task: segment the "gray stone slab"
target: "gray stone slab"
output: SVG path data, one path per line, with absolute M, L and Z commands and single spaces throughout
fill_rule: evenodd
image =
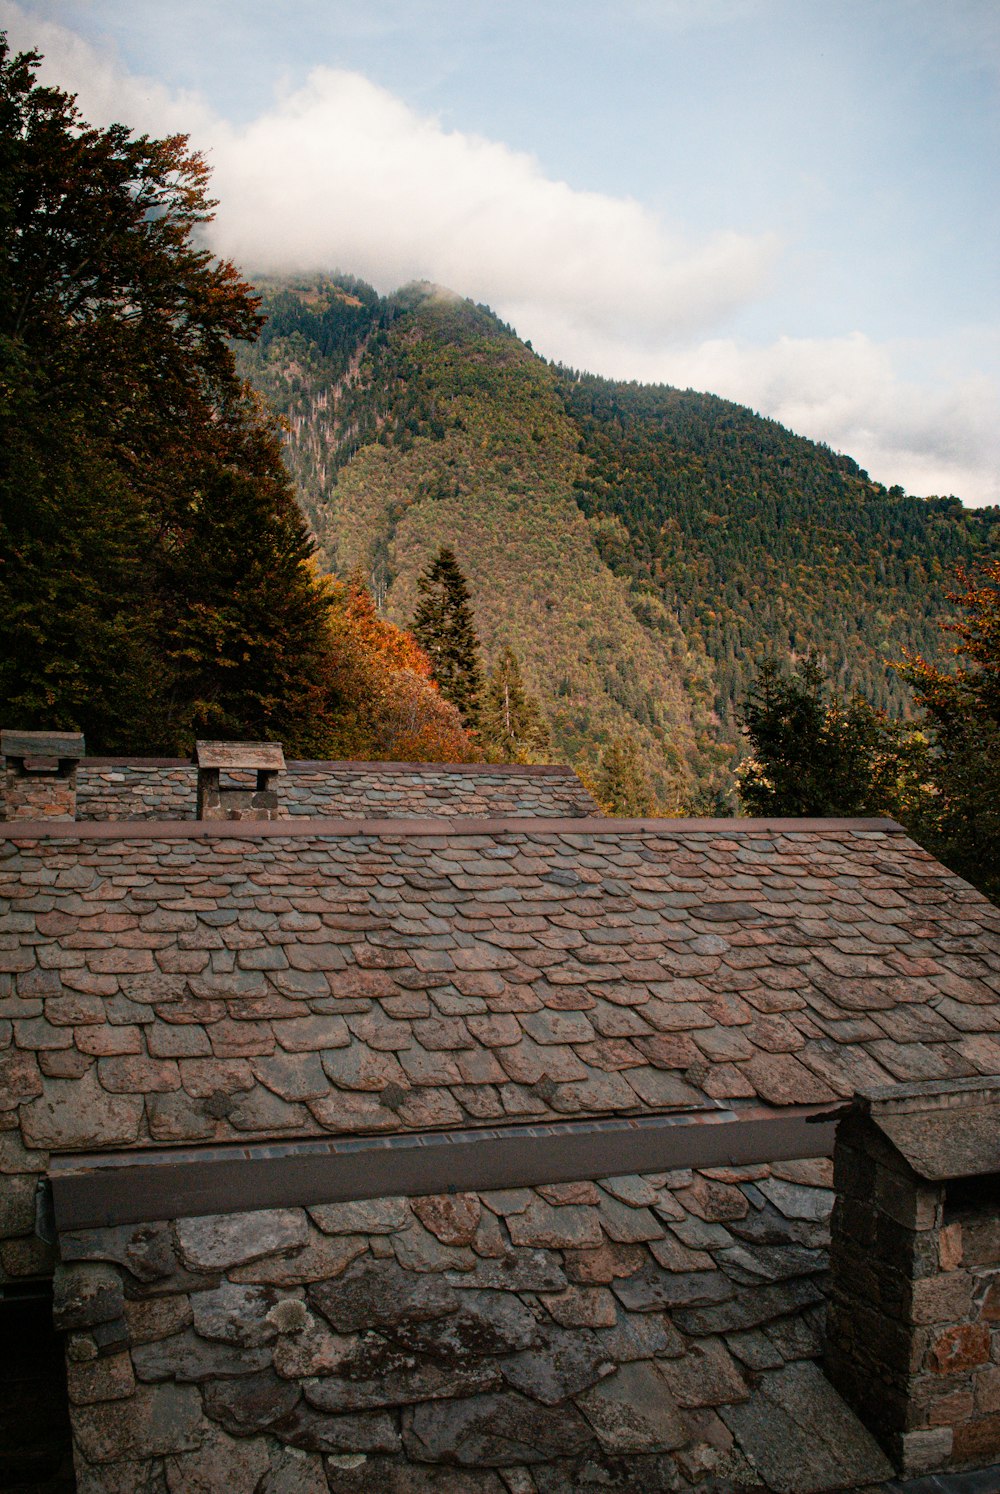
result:
M 723 1303 L 734 1296 L 734 1286 L 724 1274 L 717 1271 L 671 1272 L 650 1261 L 633 1275 L 613 1281 L 610 1286 L 624 1306 L 631 1311 L 642 1312 L 690 1306 Z
M 614 1369 L 614 1361 L 608 1357 L 600 1340 L 590 1330 L 547 1327 L 542 1331 L 540 1346 L 503 1359 L 500 1364 L 503 1377 L 516 1389 L 547 1406 L 556 1405 L 594 1384 Z
M 714 1257 L 717 1263 L 735 1283 L 755 1285 L 767 1281 L 779 1281 L 801 1276 L 820 1274 L 828 1269 L 828 1254 L 821 1250 L 809 1250 L 802 1246 L 790 1245 L 768 1246 L 748 1243 L 735 1245 L 715 1252 Z
M 404 1270 L 394 1259 L 349 1268 L 343 1277 L 335 1281 L 312 1283 L 308 1289 L 309 1297 L 337 1333 L 343 1333 L 434 1319 L 457 1311 L 460 1304 L 456 1292 L 436 1273 L 420 1273 Z
M 133 1367 L 139 1379 L 152 1382 L 175 1380 L 180 1383 L 206 1383 L 220 1378 L 254 1374 L 267 1368 L 272 1357 L 267 1347 L 250 1348 L 241 1345 L 204 1339 L 190 1330 L 151 1342 L 132 1346 Z
M 577 1398 L 577 1402 L 604 1448 L 617 1453 L 646 1452 L 677 1447 L 688 1440 L 689 1432 L 672 1396 L 668 1384 L 654 1362 L 639 1362 L 627 1365 L 587 1393 Z
M 302 1397 L 298 1385 L 282 1380 L 269 1369 L 239 1378 L 213 1381 L 205 1385 L 202 1394 L 206 1414 L 234 1436 L 247 1436 L 257 1432 L 266 1432 L 285 1420 Z
M 457 1311 L 431 1320 L 401 1322 L 386 1331 L 393 1342 L 417 1353 L 429 1355 L 440 1365 L 463 1365 L 481 1357 L 515 1353 L 529 1348 L 539 1342 L 540 1330 L 533 1313 L 515 1294 L 481 1290 L 460 1293 Z
M 560 1264 L 559 1255 L 553 1251 L 520 1249 L 498 1257 L 479 1260 L 473 1271 L 465 1273 L 450 1272 L 445 1276 L 448 1283 L 459 1289 L 480 1289 L 522 1292 L 542 1292 L 559 1291 L 568 1285 L 567 1277 Z
M 210 1215 L 179 1220 L 176 1226 L 178 1245 L 185 1264 L 193 1269 L 222 1269 L 254 1260 L 278 1251 L 296 1248 L 305 1244 L 308 1237 L 308 1225 L 304 1211 L 297 1209 L 276 1209 L 227 1215 Z
M 759 1288 L 745 1287 L 729 1301 L 710 1306 L 678 1309 L 674 1314 L 674 1321 L 682 1331 L 699 1335 L 728 1332 L 757 1326 L 799 1310 L 822 1300 L 822 1291 L 811 1279 L 797 1279 L 790 1282 L 774 1284 Z
M 589 1427 L 573 1406 L 550 1408 L 510 1391 L 449 1402 L 429 1402 L 415 1407 L 408 1430 L 404 1432 L 404 1443 L 410 1456 L 422 1462 L 454 1462 L 466 1467 L 506 1467 L 523 1463 L 532 1464 L 574 1454 L 593 1439 Z
M 370 1379 L 346 1378 L 341 1373 L 305 1383 L 305 1394 L 309 1404 L 327 1413 L 348 1413 L 390 1407 L 400 1407 L 433 1400 L 452 1400 L 500 1389 L 503 1383 L 498 1365 L 486 1359 L 461 1366 L 435 1364 L 432 1360 L 409 1357 L 409 1367 L 387 1369 Z M 349 1372 L 353 1367 L 348 1361 L 343 1368 Z
M 278 1293 L 269 1286 L 236 1284 L 225 1282 L 216 1289 L 191 1294 L 194 1328 L 201 1337 L 244 1347 L 257 1347 L 273 1341 L 278 1332 L 267 1316 L 278 1300 Z
M 805 1361 L 762 1375 L 749 1402 L 721 1407 L 719 1412 L 774 1494 L 821 1494 L 829 1490 L 876 1483 L 893 1477 L 892 1467 L 874 1439 L 845 1404 L 815 1364 Z
M 155 1387 L 141 1386 L 129 1400 L 127 1414 L 123 1414 L 121 1403 L 114 1402 L 75 1408 L 73 1420 L 75 1438 L 80 1450 L 89 1463 L 102 1465 L 124 1460 L 192 1451 L 201 1443 L 204 1425 L 199 1394 L 194 1386 L 165 1385 Z

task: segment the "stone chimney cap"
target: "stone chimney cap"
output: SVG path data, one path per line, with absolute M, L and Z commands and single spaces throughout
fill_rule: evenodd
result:
M 218 770 L 232 770 L 247 769 L 269 772 L 284 772 L 285 766 L 282 744 L 278 742 L 233 742 L 197 741 L 195 745 L 195 759 L 199 769 Z
M 870 1119 L 921 1178 L 935 1182 L 1000 1172 L 1000 1077 L 982 1076 L 971 1079 L 940 1081 L 869 1090 L 858 1095 L 857 1108 Z
M 0 734 L 0 754 L 6 758 L 56 758 L 62 761 L 80 759 L 86 754 L 83 733 L 43 731 L 25 731 L 3 730 Z

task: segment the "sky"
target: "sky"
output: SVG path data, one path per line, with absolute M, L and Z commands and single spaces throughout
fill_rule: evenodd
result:
M 248 273 L 349 271 L 386 293 L 413 279 L 428 279 L 491 306 L 545 357 L 610 377 L 672 384 L 723 394 L 856 458 L 876 479 L 920 495 L 954 493 L 970 506 L 1000 502 L 1000 3 L 988 0 L 263 0 L 0 0 L 0 24 L 14 46 L 44 53 L 43 76 L 76 94 L 84 118 L 161 135 L 183 130 L 210 161 L 219 206 L 209 242 Z

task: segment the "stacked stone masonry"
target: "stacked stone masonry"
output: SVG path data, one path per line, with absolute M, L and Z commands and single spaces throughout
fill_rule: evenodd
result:
M 8 764 L 4 768 L 3 794 L 4 818 L 11 821 L 75 820 L 77 811 L 76 782 L 76 766 L 66 773 L 52 772 L 25 772 Z
M 539 817 L 590 816 L 600 811 L 572 769 L 555 766 L 508 766 L 290 761 L 275 783 L 281 814 L 333 817 Z M 185 759 L 84 759 L 78 771 L 76 817 L 82 820 L 193 820 L 196 816 L 197 768 Z M 254 775 L 234 774 L 233 780 L 252 785 Z
M 826 1361 L 832 1380 L 871 1427 L 899 1465 L 914 1475 L 944 1468 L 977 1467 L 1000 1459 L 1000 1189 L 996 1175 L 974 1180 L 930 1181 L 920 1177 L 870 1121 L 851 1116 L 842 1123 L 836 1153 L 835 1250 L 831 1283 L 831 1309 Z M 948 1150 L 961 1157 L 963 1114 L 958 1110 Z M 999 1105 L 987 1113 L 995 1137 Z
M 76 816 L 76 783 L 78 764 L 84 750 L 84 739 L 80 733 L 52 732 L 24 732 L 1 730 L 0 735 L 0 816 L 9 821 L 25 821 L 74 820 Z

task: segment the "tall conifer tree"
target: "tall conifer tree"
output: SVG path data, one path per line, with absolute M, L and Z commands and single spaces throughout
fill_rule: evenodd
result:
M 640 758 L 637 743 L 630 734 L 625 733 L 613 739 L 604 750 L 594 786 L 598 800 L 608 814 L 623 817 L 640 818 L 650 815 L 654 806 L 654 797 L 649 780 Z
M 480 712 L 480 731 L 482 743 L 488 759 L 504 762 L 529 762 L 542 760 L 550 747 L 550 733 L 538 702 L 525 688 L 517 654 L 509 647 L 504 649 L 486 685 Z
M 418 579 L 419 599 L 411 630 L 417 641 L 430 658 L 434 677 L 443 696 L 458 708 L 465 723 L 473 728 L 478 722 L 483 686 L 483 677 L 468 585 L 452 549 L 444 545 Z

